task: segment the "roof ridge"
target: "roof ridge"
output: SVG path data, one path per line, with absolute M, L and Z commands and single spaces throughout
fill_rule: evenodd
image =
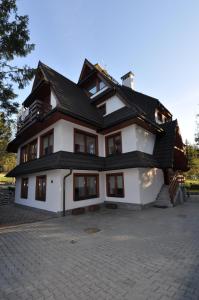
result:
M 55 75 L 57 75 L 64 79 L 65 80 L 69 81 L 70 82 L 76 86 L 78 86 L 75 82 L 68 78 L 63 75 L 57 71 L 45 64 L 40 61 L 39 60 L 40 65 L 47 69 L 48 69 L 53 72 L 57 74 Z

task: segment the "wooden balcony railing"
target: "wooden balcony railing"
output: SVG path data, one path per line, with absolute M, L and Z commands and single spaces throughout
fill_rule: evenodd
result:
M 180 183 L 184 183 L 184 176 L 178 172 L 176 172 L 174 176 L 170 179 L 169 189 L 170 199 L 171 197 L 171 202 L 174 204 L 175 197 L 178 189 L 180 185 Z
M 35 120 L 41 120 L 52 108 L 52 106 L 51 105 L 40 100 L 36 100 L 29 106 L 28 110 L 29 109 L 28 113 L 23 119 L 23 116 L 22 115 L 18 117 L 17 128 L 17 134 L 23 129 L 26 127 L 27 127 Z

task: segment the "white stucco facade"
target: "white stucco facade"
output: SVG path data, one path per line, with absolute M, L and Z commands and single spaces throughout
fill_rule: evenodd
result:
M 157 195 L 164 181 L 162 170 L 154 169 L 144 169 L 132 168 L 106 172 L 104 172 L 81 170 L 73 170 L 73 173 L 94 173 L 99 174 L 99 198 L 78 201 L 74 201 L 73 190 L 73 174 L 66 179 L 65 193 L 66 203 L 66 210 L 71 210 L 75 208 L 88 206 L 90 205 L 103 203 L 107 201 L 140 205 L 144 205 L 155 201 Z M 24 177 L 28 178 L 28 195 L 27 199 L 21 199 L 21 177 L 16 178 L 16 203 L 50 211 L 57 212 L 62 211 L 63 205 L 63 178 L 70 170 L 53 170 L 25 175 Z M 91 129 L 65 120 L 60 120 L 55 123 L 31 138 L 21 145 L 22 146 L 36 139 L 38 144 L 37 151 L 37 158 L 39 158 L 40 144 L 40 136 L 52 129 L 54 130 L 54 147 L 53 152 L 63 151 L 74 152 L 74 128 L 78 129 L 98 135 L 98 144 L 99 156 L 105 157 L 105 140 L 108 135 L 102 135 Z M 155 135 L 149 132 L 137 125 L 133 124 L 118 131 L 112 132 L 109 134 L 120 132 L 122 137 L 122 153 L 125 153 L 138 150 L 152 155 L 155 141 Z M 106 173 L 123 173 L 124 183 L 124 197 L 119 198 L 115 197 L 108 197 L 106 189 Z M 41 201 L 35 200 L 36 177 L 40 175 L 47 175 L 46 190 L 46 201 Z M 20 150 L 19 148 L 17 156 L 17 163 L 20 164 Z
M 91 133 L 98 135 L 98 144 L 99 156 L 105 157 L 105 139 L 109 134 L 105 135 L 97 134 L 96 131 L 91 129 L 84 126 L 78 125 L 68 121 L 63 120 L 59 120 L 54 124 L 43 130 L 38 134 L 32 137 L 24 143 L 21 146 L 18 150 L 17 157 L 17 165 L 20 161 L 20 148 L 32 141 L 36 139 L 38 144 L 37 151 L 37 158 L 39 158 L 40 139 L 38 138 L 42 135 L 52 129 L 54 129 L 54 152 L 61 151 L 65 151 L 74 152 L 74 128 L 79 129 Z M 134 151 L 139 151 L 151 154 L 153 153 L 153 151 L 155 140 L 155 135 L 149 132 L 137 125 L 134 124 L 121 129 L 120 131 L 111 132 L 111 134 L 121 132 L 122 140 L 122 153 Z
M 73 170 L 72 174 L 66 179 L 65 188 L 65 194 L 66 212 L 79 207 L 85 207 L 96 204 L 101 204 L 107 201 L 118 203 L 122 203 L 133 204 L 141 206 L 154 202 L 159 192 L 164 181 L 162 170 L 153 168 L 154 169 L 142 169 L 135 168 L 131 169 L 127 169 L 114 171 L 104 172 L 81 170 Z M 28 178 L 28 195 L 27 199 L 21 198 L 21 177 L 16 178 L 16 186 L 15 201 L 16 203 L 50 211 L 55 212 L 61 212 L 63 208 L 63 177 L 70 172 L 69 170 L 65 170 L 55 170 L 26 175 L 24 177 Z M 78 201 L 74 201 L 73 188 L 73 173 L 91 173 L 99 175 L 99 197 L 96 198 Z M 106 174 L 119 173 L 123 173 L 124 185 L 124 197 L 119 198 L 117 197 L 108 197 L 106 187 Z M 35 200 L 36 186 L 36 177 L 41 175 L 46 175 L 47 179 L 46 186 L 46 201 L 41 201 Z
M 103 102 L 99 105 L 97 106 L 99 107 L 105 103 L 106 103 L 106 113 L 105 115 L 111 114 L 112 112 L 116 111 L 125 106 L 124 102 L 116 95 L 115 95 L 111 97 L 104 102 Z

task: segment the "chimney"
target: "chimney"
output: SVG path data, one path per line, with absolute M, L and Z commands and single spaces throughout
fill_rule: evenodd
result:
M 125 86 L 130 87 L 128 88 L 134 89 L 134 74 L 130 71 L 121 77 L 122 81 L 122 85 Z

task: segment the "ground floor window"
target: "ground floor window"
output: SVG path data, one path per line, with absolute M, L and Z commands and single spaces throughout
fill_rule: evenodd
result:
M 46 199 L 46 176 L 44 175 L 42 176 L 37 176 L 36 179 L 36 198 L 35 198 L 36 200 L 45 201 Z
M 26 200 L 28 197 L 28 178 L 22 178 L 21 183 L 21 198 L 25 198 Z
M 111 174 L 107 174 L 106 177 L 107 192 L 107 196 L 112 197 L 124 197 L 124 184 L 123 173 L 113 173 Z
M 86 199 L 95 198 L 99 197 L 99 175 L 97 174 L 84 174 L 80 173 L 78 174 L 74 174 L 73 183 L 74 181 L 74 201 L 78 201 Z

